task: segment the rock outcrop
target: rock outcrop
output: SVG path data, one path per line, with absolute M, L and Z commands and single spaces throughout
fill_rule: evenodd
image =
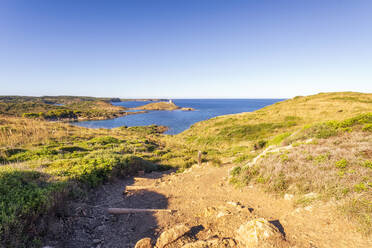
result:
M 277 227 L 272 224 L 268 221 L 262 218 L 258 218 L 250 221 L 240 226 L 240 228 L 236 231 L 236 235 L 235 237 L 242 247 L 264 247 L 265 242 L 269 240 L 283 240 L 283 236 L 281 232 L 277 228 Z

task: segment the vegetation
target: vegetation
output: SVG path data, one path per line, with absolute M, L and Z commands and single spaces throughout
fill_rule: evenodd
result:
M 254 165 L 238 167 L 234 172 L 238 171 L 241 173 L 233 173 L 233 182 L 240 184 L 247 184 L 261 182 L 263 187 L 268 191 L 281 194 L 288 193 L 295 194 L 297 198 L 296 204 L 305 205 L 312 203 L 316 198 L 305 197 L 310 193 L 317 193 L 317 199 L 343 201 L 341 208 L 349 217 L 358 221 L 363 232 L 367 234 L 372 232 L 371 225 L 372 210 L 371 206 L 372 198 L 372 178 L 370 146 L 372 142 L 372 132 L 361 129 L 365 123 L 372 123 L 372 112 L 344 120 L 321 123 L 305 127 L 299 132 L 292 136 L 288 136 L 283 142 L 290 144 L 298 143 L 291 149 L 279 150 L 279 152 L 266 155 Z M 298 142 L 306 139 L 316 140 L 316 142 Z M 358 211 L 351 209 L 355 207 Z
M 2 96 L 0 99 L 0 115 L 21 117 L 22 116 L 26 118 L 35 118 L 49 120 L 77 119 L 81 120 L 90 119 L 103 119 L 112 118 L 123 115 L 125 108 L 111 105 L 109 98 L 78 97 L 63 96 L 55 97 L 38 97 Z
M 86 129 L 62 123 L 47 122 L 39 120 L 11 117 L 0 117 L 0 224 L 0 236 L 1 244 L 7 247 L 33 247 L 33 237 L 42 232 L 36 221 L 44 214 L 52 211 L 56 205 L 60 205 L 67 197 L 76 196 L 85 191 L 91 189 L 112 178 L 133 175 L 139 170 L 149 171 L 166 169 L 177 160 L 177 156 L 164 148 L 159 139 L 160 134 L 167 128 L 157 126 L 120 128 L 111 130 L 99 129 Z
M 147 104 L 143 106 L 136 107 L 135 109 L 146 110 L 173 110 L 182 109 L 176 105 L 172 102 L 168 102 L 160 101 L 161 102 L 156 102 Z
M 366 94 L 349 92 L 339 93 L 321 93 L 313 96 L 299 97 L 280 102 L 251 113 L 245 113 L 234 115 L 222 116 L 194 124 L 191 128 L 176 136 L 164 138 L 168 147 L 187 147 L 191 150 L 202 150 L 205 154 L 205 161 L 216 157 L 223 161 L 232 162 L 239 165 L 232 173 L 231 182 L 237 185 L 258 184 L 266 190 L 275 194 L 291 193 L 296 195 L 296 204 L 310 204 L 316 200 L 335 201 L 339 204 L 343 213 L 360 224 L 360 228 L 363 233 L 367 234 L 372 232 L 371 225 L 372 214 L 371 207 L 372 197 L 371 172 L 371 159 L 370 145 L 372 141 L 371 131 L 372 115 L 371 111 L 372 94 Z M 248 162 L 269 146 L 278 147 L 290 146 L 285 149 L 273 152 L 268 152 L 251 167 Z M 316 193 L 319 197 L 309 199 L 303 196 L 309 193 Z
M 340 210 L 359 223 L 364 233 L 371 232 L 371 175 L 371 151 L 372 133 L 371 94 L 345 92 L 341 93 L 326 93 L 305 97 L 298 97 L 275 104 L 254 112 L 218 117 L 195 124 L 188 130 L 176 136 L 161 135 L 167 128 L 153 125 L 145 127 L 122 127 L 109 130 L 103 129 L 87 129 L 60 122 L 49 122 L 44 120 L 104 118 L 120 114 L 123 109 L 112 106 L 107 99 L 76 97 L 0 97 L 0 244 L 6 247 L 27 247 L 38 246 L 37 236 L 43 231 L 37 221 L 45 215 L 52 214 L 55 207 L 63 204 L 67 197 L 79 197 L 84 191 L 89 190 L 112 178 L 133 175 L 139 170 L 150 171 L 178 167 L 181 171 L 196 163 L 198 151 L 202 151 L 203 161 L 218 166 L 230 161 L 238 165 L 232 172 L 232 181 L 238 185 L 257 184 L 276 194 L 292 193 L 296 195 L 296 204 L 311 204 L 317 200 L 334 200 L 339 202 Z M 266 148 L 279 147 L 278 151 L 268 152 L 254 164 L 246 165 Z M 317 197 L 310 200 L 305 196 L 309 193 L 316 193 Z

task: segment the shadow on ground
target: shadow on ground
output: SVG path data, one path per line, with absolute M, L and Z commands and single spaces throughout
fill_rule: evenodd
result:
M 137 241 L 145 237 L 155 238 L 158 234 L 158 223 L 153 213 L 138 213 L 132 214 L 112 215 L 107 213 L 107 208 L 111 207 L 115 208 L 166 209 L 168 206 L 168 200 L 162 195 L 146 189 L 137 191 L 132 194 L 123 194 L 127 186 L 133 185 L 134 177 L 121 180 L 117 180 L 101 186 L 97 188 L 86 196 L 84 200 L 77 202 L 69 202 L 66 206 L 65 213 L 60 217 L 55 219 L 54 223 L 50 223 L 50 229 L 45 238 L 43 244 L 58 248 L 66 247 L 70 248 L 107 247 L 113 248 L 120 247 L 133 247 Z M 143 175 L 144 177 L 151 178 L 158 178 L 165 174 L 171 173 L 168 171 L 163 172 L 155 172 Z

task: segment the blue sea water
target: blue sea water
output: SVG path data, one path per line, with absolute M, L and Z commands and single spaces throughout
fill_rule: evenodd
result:
M 74 125 L 91 128 L 109 128 L 107 129 L 123 126 L 142 126 L 154 124 L 167 126 L 169 129 L 165 134 L 177 134 L 187 129 L 192 125 L 197 122 L 209 119 L 216 116 L 254 111 L 285 99 L 177 99 L 172 101 L 178 106 L 183 107 L 190 107 L 196 109 L 195 111 L 183 111 L 179 110 L 171 111 L 150 111 L 147 113 L 130 115 L 108 120 L 91 121 L 75 122 Z M 151 103 L 144 101 L 128 101 L 126 102 L 114 102 L 112 105 L 128 107 L 136 107 Z

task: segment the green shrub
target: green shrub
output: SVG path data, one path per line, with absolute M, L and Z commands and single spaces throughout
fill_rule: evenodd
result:
M 362 129 L 364 131 L 368 132 L 372 132 L 372 124 L 365 124 Z
M 104 136 L 102 137 L 97 137 L 90 140 L 89 141 L 88 143 L 93 144 L 105 145 L 110 144 L 117 144 L 121 142 L 118 139 L 111 136 Z
M 359 193 L 367 190 L 368 188 L 367 184 L 362 182 L 358 184 L 355 184 L 354 186 L 354 190 Z
M 0 171 L 0 244 L 5 244 L 6 247 L 23 247 L 29 237 L 22 235 L 29 231 L 30 227 L 34 225 L 33 221 L 40 215 L 46 212 L 55 202 L 52 198 L 53 195 L 62 190 L 62 184 L 47 182 L 47 176 L 35 171 L 27 171 L 13 170 L 9 169 Z
M 325 154 L 321 154 L 315 157 L 314 159 L 315 163 L 320 164 L 325 162 L 329 160 L 330 158 L 330 153 L 328 152 Z
M 362 162 L 361 161 L 361 166 L 372 169 L 372 161 L 370 160 L 366 160 Z
M 22 117 L 27 118 L 39 118 L 40 117 L 38 113 L 24 113 L 23 112 Z
M 60 147 L 58 150 L 61 152 L 67 152 L 71 153 L 72 152 L 87 151 L 86 149 L 81 147 L 75 146 L 63 146 L 65 147 Z
M 264 140 L 261 140 L 257 141 L 254 145 L 254 149 L 256 150 L 261 149 L 265 147 L 267 143 L 268 142 Z
M 338 161 L 335 163 L 335 165 L 336 167 L 342 169 L 346 168 L 348 165 L 348 161 L 346 159 L 342 159 Z
M 234 167 L 231 172 L 231 175 L 234 177 L 238 176 L 238 174 L 239 176 L 242 170 L 242 168 L 238 166 L 236 167 Z

